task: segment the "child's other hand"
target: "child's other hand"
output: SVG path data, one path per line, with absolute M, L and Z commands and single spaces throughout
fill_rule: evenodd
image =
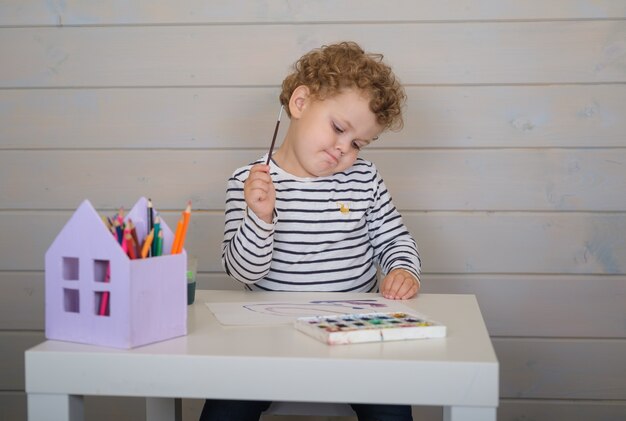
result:
M 269 171 L 269 165 L 261 164 L 257 164 L 251 168 L 250 173 L 244 184 L 244 196 L 247 206 L 260 218 L 267 223 L 271 223 L 273 219 L 273 215 L 275 204 L 275 189 Z
M 418 282 L 411 273 L 403 269 L 394 269 L 388 273 L 383 280 L 381 288 L 381 294 L 388 299 L 399 299 L 403 300 L 412 298 L 418 294 L 420 287 Z

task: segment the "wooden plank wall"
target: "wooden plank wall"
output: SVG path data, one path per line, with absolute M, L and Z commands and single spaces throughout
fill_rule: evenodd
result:
M 368 50 L 382 52 L 408 89 L 405 130 L 384 136 L 363 154 L 377 163 L 419 245 L 424 263 L 424 292 L 476 293 L 501 364 L 500 420 L 622 420 L 626 418 L 626 78 L 626 3 L 622 0 L 421 0 L 220 1 L 182 0 L 174 2 L 145 0 L 99 2 L 39 0 L 0 1 L 0 307 L 0 420 L 25 420 L 23 350 L 43 340 L 43 257 L 47 247 L 81 201 L 87 197 L 104 214 L 120 206 L 130 207 L 140 195 L 151 196 L 170 226 L 189 197 L 195 203 L 187 249 L 200 257 L 201 288 L 236 288 L 222 273 L 219 260 L 225 181 L 233 169 L 265 153 L 274 126 L 279 86 L 292 61 L 313 47 L 348 38 L 359 42 Z M 87 404 L 88 420 L 135 419 L 143 414 L 140 400 L 92 399 Z M 195 419 L 200 402 L 191 402 L 184 418 Z

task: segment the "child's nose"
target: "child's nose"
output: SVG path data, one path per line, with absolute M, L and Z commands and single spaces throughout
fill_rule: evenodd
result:
M 343 139 L 338 139 L 336 143 L 335 148 L 339 151 L 342 156 L 346 154 L 349 150 L 351 143 L 351 141 Z

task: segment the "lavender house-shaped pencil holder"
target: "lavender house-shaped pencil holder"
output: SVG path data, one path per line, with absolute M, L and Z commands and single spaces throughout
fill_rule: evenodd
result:
M 45 334 L 48 339 L 61 340 L 121 348 L 130 348 L 156 342 L 187 334 L 187 316 L 186 253 L 130 260 L 89 201 L 85 200 L 78 208 L 63 228 L 47 251 L 45 258 Z M 147 199 L 141 198 L 127 215 L 126 220 L 131 219 L 136 226 L 138 238 L 145 238 L 147 230 Z M 163 220 L 162 227 L 164 238 L 164 250 L 170 250 L 173 242 L 173 233 Z M 109 307 L 105 315 L 100 311 L 104 293 Z

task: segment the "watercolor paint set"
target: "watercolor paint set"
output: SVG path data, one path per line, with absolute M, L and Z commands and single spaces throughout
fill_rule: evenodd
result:
M 330 316 L 301 317 L 295 320 L 295 327 L 302 332 L 330 345 L 370 342 L 391 341 L 414 339 L 441 338 L 446 336 L 446 326 L 417 315 L 401 312 L 379 312 L 375 313 L 367 313 Z

